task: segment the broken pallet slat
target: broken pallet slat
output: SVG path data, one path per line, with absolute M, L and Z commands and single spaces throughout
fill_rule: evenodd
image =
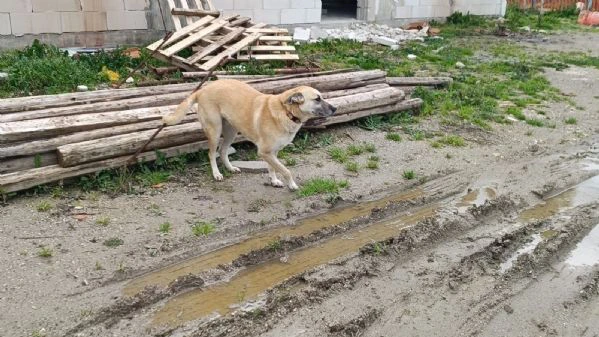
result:
M 250 55 L 244 55 L 237 57 L 237 60 L 243 61 L 254 60 L 287 60 L 285 61 L 294 60 L 299 60 L 299 55 L 295 54 L 254 54 Z
M 296 48 L 293 46 L 280 46 L 274 45 L 276 46 L 263 45 L 260 45 L 256 46 L 249 46 L 245 48 L 242 49 L 242 51 L 262 52 L 269 51 L 296 51 Z
M 229 47 L 205 63 L 199 66 L 200 70 L 208 71 L 212 69 L 222 62 L 222 60 L 231 56 L 236 53 L 244 47 L 254 42 L 260 38 L 261 34 L 259 33 L 253 33 L 240 41 Z
M 177 29 L 175 33 L 166 41 L 162 47 L 164 48 L 178 41 L 194 31 L 204 26 L 217 18 L 211 16 L 207 16 L 199 20 L 194 23 L 182 28 Z M 152 51 L 156 50 L 160 45 L 162 43 L 162 39 L 161 39 L 146 47 L 148 49 Z
M 294 39 L 290 36 L 263 36 L 261 37 L 260 37 L 259 41 L 264 41 L 264 42 L 268 41 L 285 42 L 292 42 L 293 40 Z
M 165 50 L 159 52 L 168 57 L 169 57 L 186 48 L 197 42 L 202 38 L 216 31 L 226 25 L 229 22 L 225 20 L 220 20 L 213 22 L 208 26 L 178 42 L 173 45 Z
M 237 38 L 243 34 L 244 30 L 243 28 L 238 28 L 233 30 L 229 33 L 220 39 L 215 42 L 215 43 L 203 48 L 199 51 L 191 56 L 186 62 L 189 64 L 193 64 L 201 60 L 205 57 L 217 51 L 228 43 L 232 41 Z
M 170 10 L 172 15 L 193 16 L 203 16 L 208 15 L 217 17 L 221 15 L 219 11 L 209 11 L 201 9 L 194 9 L 178 8 L 174 8 Z
M 246 32 L 251 33 L 257 33 L 270 34 L 289 33 L 288 29 L 284 28 L 256 28 L 252 27 L 247 29 Z

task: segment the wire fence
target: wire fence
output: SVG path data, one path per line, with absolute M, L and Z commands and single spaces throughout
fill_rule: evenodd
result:
M 575 6 L 577 2 L 582 0 L 545 0 L 543 6 L 545 9 L 549 9 L 554 10 L 563 9 Z M 509 5 L 516 5 L 520 8 L 524 9 L 535 8 L 540 9 L 542 0 L 508 0 Z M 599 0 L 593 0 L 591 6 L 594 11 L 599 11 Z M 589 2 L 587 0 L 581 1 L 588 5 Z

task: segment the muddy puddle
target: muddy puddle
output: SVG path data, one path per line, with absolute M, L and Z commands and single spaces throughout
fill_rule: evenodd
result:
M 457 205 L 458 209 L 458 212 L 463 213 L 467 211 L 469 207 L 474 206 L 480 206 L 484 204 L 488 200 L 492 200 L 496 198 L 496 191 L 489 187 L 484 187 L 486 188 L 477 189 L 470 192 L 465 195 Z
M 551 197 L 539 204 L 522 212 L 519 217 L 520 222 L 527 222 L 547 219 L 569 208 L 575 207 L 591 203 L 599 200 L 599 176 L 595 176 L 561 193 Z M 569 258 L 567 263 L 574 266 L 591 265 L 595 263 L 599 263 L 599 224 L 589 235 L 582 240 Z M 511 268 L 516 260 L 522 255 L 531 253 L 544 240 L 551 239 L 559 234 L 556 230 L 549 229 L 538 233 L 534 233 L 528 242 L 505 261 L 499 267 L 501 273 L 503 273 Z
M 320 244 L 300 249 L 290 253 L 284 263 L 279 260 L 274 260 L 250 267 L 241 271 L 228 282 L 203 289 L 191 291 L 177 296 L 166 303 L 155 315 L 153 321 L 153 325 L 166 325 L 171 326 L 217 314 L 224 315 L 232 311 L 234 306 L 239 303 L 254 299 L 267 290 L 291 277 L 350 253 L 357 251 L 366 244 L 396 236 L 401 230 L 435 214 L 439 206 L 435 205 L 421 209 L 410 214 L 396 218 L 375 223 L 364 228 L 351 231 L 340 237 L 331 238 Z
M 241 255 L 264 248 L 270 243 L 280 238 L 304 236 L 321 229 L 338 225 L 353 219 L 371 214 L 373 209 L 382 208 L 391 203 L 413 200 L 423 197 L 425 193 L 420 189 L 415 189 L 410 191 L 391 195 L 377 200 L 363 202 L 353 205 L 331 210 L 325 213 L 300 220 L 296 225 L 277 228 L 257 234 L 243 241 L 173 265 L 163 269 L 143 275 L 133 280 L 125 286 L 124 294 L 128 296 L 135 295 L 146 287 L 151 285 L 166 286 L 171 282 L 180 277 L 191 273 L 196 274 L 216 267 L 222 264 L 229 264 Z
M 583 238 L 577 245 L 575 249 L 571 252 L 569 256 L 565 262 L 567 265 L 575 267 L 592 266 L 599 264 L 599 223 L 594 229 L 590 231 L 588 235 Z
M 521 222 L 528 222 L 536 220 L 541 220 L 549 218 L 566 209 L 583 205 L 599 200 L 599 176 L 595 176 L 569 189 L 554 196 L 548 198 L 543 202 L 533 207 L 522 212 L 519 218 Z

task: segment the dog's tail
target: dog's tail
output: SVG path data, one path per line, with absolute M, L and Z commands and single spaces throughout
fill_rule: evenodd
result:
M 163 123 L 167 125 L 174 125 L 180 122 L 187 114 L 190 108 L 194 103 L 196 99 L 198 92 L 196 92 L 189 96 L 188 98 L 178 105 L 175 111 L 166 115 L 162 119 Z

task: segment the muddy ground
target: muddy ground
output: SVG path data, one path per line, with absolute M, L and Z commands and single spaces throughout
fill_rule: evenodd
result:
M 546 78 L 575 101 L 580 110 L 566 103 L 547 103 L 545 117 L 556 123 L 556 128 L 540 128 L 517 122 L 486 131 L 476 127 L 450 127 L 433 118 L 422 121 L 418 127 L 426 131 L 462 135 L 468 146 L 433 148 L 427 140 L 395 142 L 385 139 L 385 133 L 345 125 L 321 133 L 334 136 L 334 146 L 345 146 L 357 142 L 373 142 L 381 160 L 379 170 L 361 169 L 357 175 L 347 173 L 342 166 L 329 160 L 326 147 L 295 156 L 299 164 L 292 168 L 300 183 L 317 176 L 350 181 L 333 209 L 325 196 L 302 198 L 291 192 L 266 186 L 267 175 L 246 173 L 230 177 L 220 184 L 209 180 L 203 167 L 191 167 L 159 188 L 145 190 L 142 194 L 113 196 L 68 188 L 62 197 L 41 196 L 13 198 L 0 209 L 0 261 L 3 270 L 0 282 L 0 336 L 445 336 L 599 336 L 599 178 L 592 178 L 599 174 L 599 69 L 571 67 L 562 71 L 546 70 Z M 599 52 L 599 44 L 558 34 L 543 42 L 521 42 L 528 48 L 553 48 L 557 42 L 568 40 L 568 50 Z M 215 223 L 215 231 L 207 236 L 193 236 L 190 225 L 198 220 Z M 168 235 L 157 230 L 166 221 L 173 225 Z M 417 179 L 405 180 L 402 175 L 405 170 L 414 170 Z M 123 243 L 110 248 L 104 243 L 114 237 Z M 44 200 L 52 206 L 46 213 L 37 210 Z M 51 257 L 38 256 L 43 247 L 51 250 Z M 567 117 L 576 117 L 577 125 L 563 123 Z M 368 154 L 357 158 L 364 165 Z

